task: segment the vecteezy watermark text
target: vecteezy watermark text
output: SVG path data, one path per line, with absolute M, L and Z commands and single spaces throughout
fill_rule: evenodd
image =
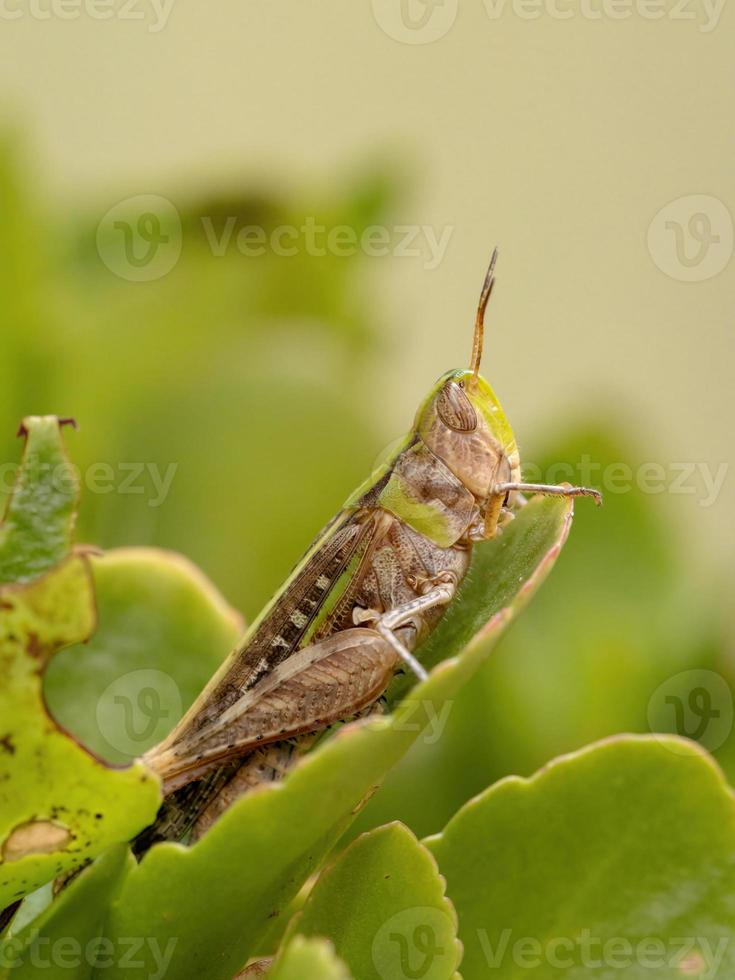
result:
M 552 20 L 565 21 L 575 18 L 597 22 L 601 21 L 614 22 L 637 18 L 647 21 L 667 21 L 696 23 L 701 33 L 709 33 L 717 28 L 726 0 L 482 0 L 489 21 L 497 21 L 504 17 L 515 17 L 520 20 L 535 21 L 544 18 Z M 407 45 L 419 45 L 432 43 L 446 36 L 454 25 L 459 9 L 459 0 L 371 0 L 374 19 L 385 34 L 394 40 Z
M 229 216 L 216 225 L 210 216 L 202 216 L 201 223 L 213 256 L 223 256 L 233 247 L 244 256 L 257 257 L 270 253 L 283 257 L 292 257 L 301 253 L 316 257 L 334 256 L 347 257 L 360 253 L 370 257 L 392 256 L 397 257 L 424 258 L 423 267 L 428 270 L 434 270 L 443 259 L 453 231 L 452 227 L 447 225 L 439 229 L 423 224 L 372 225 L 359 230 L 347 224 L 324 225 L 311 216 L 306 216 L 300 225 L 285 224 L 269 229 L 255 225 L 239 225 L 236 216 Z
M 494 939 L 485 929 L 477 929 L 477 937 L 489 969 L 501 969 L 508 960 L 521 969 L 536 970 L 544 966 L 557 970 L 570 970 L 582 968 L 589 971 L 605 971 L 605 977 L 636 967 L 653 971 L 671 969 L 683 977 L 692 976 L 702 980 L 709 980 L 717 976 L 729 944 L 729 937 L 724 937 L 714 940 L 708 937 L 674 937 L 665 940 L 660 937 L 642 937 L 634 939 L 620 936 L 606 937 L 595 936 L 589 929 L 583 928 L 574 936 L 557 936 L 541 940 L 531 936 L 514 937 L 512 929 L 506 928 Z
M 56 464 L 26 460 L 25 465 L 32 465 L 35 473 L 47 480 L 51 486 L 60 491 L 72 490 L 81 485 L 87 491 L 94 494 L 146 495 L 148 507 L 160 507 L 168 497 L 179 463 L 171 462 L 161 466 L 151 462 L 118 462 L 114 464 L 100 461 L 83 468 L 70 463 Z M 0 494 L 10 494 L 14 490 L 20 464 L 12 462 L 0 464 Z
M 522 465 L 522 480 L 529 483 L 558 484 L 565 483 L 599 489 L 605 494 L 622 495 L 635 491 L 648 495 L 669 494 L 675 496 L 682 495 L 694 497 L 701 508 L 713 506 L 719 498 L 729 473 L 729 462 L 693 461 L 646 461 L 633 465 L 624 461 L 602 462 L 594 460 L 590 454 L 581 454 L 578 459 L 558 462 L 542 466 L 525 458 Z M 392 457 L 396 449 L 403 441 L 402 437 L 387 444 L 374 460 L 372 471 L 374 476 L 382 473 L 385 465 Z
M 83 966 L 102 971 L 110 969 L 116 971 L 135 970 L 140 971 L 148 968 L 147 980 L 162 980 L 167 974 L 178 939 L 170 938 L 164 946 L 156 937 L 120 937 L 114 941 L 106 937 L 97 936 L 84 943 L 71 936 L 53 939 L 41 936 L 37 929 L 29 938 L 22 940 L 18 937 L 5 940 L 0 946 L 0 967 L 7 970 L 29 965 L 35 970 L 47 971 L 43 975 L 57 977 L 61 971 L 77 971 Z
M 121 21 L 144 22 L 149 33 L 158 33 L 165 28 L 176 0 L 0 0 L 0 20 L 13 21 L 24 19 L 44 22 L 54 20 L 74 21 L 83 18 L 99 21 L 112 20 Z
M 524 20 L 537 20 L 544 16 L 556 20 L 568 20 L 575 17 L 593 21 L 620 21 L 636 17 L 651 21 L 666 19 L 672 21 L 697 21 L 700 33 L 709 33 L 717 27 L 726 0 L 483 0 L 488 17 L 492 20 L 499 20 L 506 12 Z
M 604 494 L 625 494 L 633 490 L 652 495 L 667 493 L 673 495 L 687 495 L 695 497 L 699 506 L 705 508 L 712 506 L 718 499 L 729 471 L 729 464 L 724 461 L 715 464 L 703 461 L 669 461 L 665 463 L 652 461 L 633 466 L 624 462 L 614 462 L 603 465 L 587 454 L 583 454 L 574 462 L 559 462 L 544 468 L 531 462 L 523 462 L 523 481 L 535 483 L 541 482 L 555 484 L 566 482 L 576 485 L 591 486 L 602 490 Z
M 427 745 L 435 745 L 443 735 L 455 702 L 451 700 L 436 702 L 429 699 L 405 698 L 391 709 L 392 713 L 391 728 L 396 731 L 416 734 L 420 742 Z M 382 714 L 376 713 L 367 723 L 380 727 L 385 719 Z

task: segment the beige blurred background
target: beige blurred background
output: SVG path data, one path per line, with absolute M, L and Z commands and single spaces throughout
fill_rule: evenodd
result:
M 56 209 L 92 195 L 108 205 L 129 194 L 166 193 L 173 186 L 219 189 L 236 179 L 322 193 L 378 160 L 398 161 L 410 186 L 395 221 L 452 230 L 446 253 L 434 269 L 422 258 L 393 256 L 368 260 L 369 295 L 387 332 L 388 356 L 365 377 L 364 399 L 380 385 L 375 407 L 387 436 L 402 432 L 426 386 L 445 368 L 466 362 L 477 290 L 493 243 L 502 249 L 485 366 L 520 435 L 532 431 L 537 444 L 568 416 L 595 415 L 601 403 L 638 436 L 641 459 L 663 462 L 730 463 L 733 404 L 733 138 L 733 12 L 694 0 L 588 0 L 584 2 L 442 2 L 431 8 L 415 0 L 310 5 L 259 0 L 221 0 L 212 7 L 176 0 L 166 8 L 140 0 L 124 9 L 123 4 L 4 0 L 0 25 L 3 114 L 25 134 L 38 195 Z M 728 555 L 732 548 L 735 482 L 729 472 L 714 506 L 699 506 L 699 494 L 663 496 L 695 554 Z M 662 207 L 685 198 L 660 218 L 652 252 L 647 243 L 649 226 Z

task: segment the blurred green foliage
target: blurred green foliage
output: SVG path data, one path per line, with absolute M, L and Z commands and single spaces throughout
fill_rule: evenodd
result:
M 246 190 L 206 199 L 169 195 L 182 216 L 184 246 L 179 264 L 163 279 L 139 284 L 116 277 L 102 262 L 95 246 L 97 222 L 112 202 L 90 202 L 87 210 L 52 215 L 28 179 L 13 143 L 0 144 L 0 323 L 3 339 L 3 383 L 0 387 L 0 460 L 16 459 L 13 432 L 23 414 L 53 412 L 78 418 L 72 453 L 81 467 L 84 499 L 79 537 L 103 546 L 152 544 L 177 549 L 196 562 L 250 619 L 267 600 L 309 541 L 371 468 L 386 435 L 375 422 L 362 380 L 383 356 L 379 326 L 365 297 L 360 257 L 310 256 L 243 258 L 235 249 L 214 257 L 201 225 L 201 215 L 271 228 L 301 222 L 305 213 L 360 228 L 386 218 L 398 188 L 380 173 L 324 202 Z M 662 498 L 634 491 L 607 495 L 602 511 L 580 501 L 573 532 L 558 566 L 538 597 L 479 676 L 456 700 L 441 738 L 417 745 L 360 817 L 358 830 L 401 817 L 420 835 L 435 832 L 466 799 L 506 773 L 529 774 L 554 756 L 619 731 L 678 730 L 673 706 L 655 702 L 658 687 L 673 677 L 693 669 L 715 671 L 732 687 L 735 676 L 723 600 L 727 582 L 693 578 Z M 600 422 L 565 432 L 532 457 L 543 466 L 588 455 L 603 465 L 652 455 L 634 448 L 646 435 L 615 432 L 603 414 Z M 164 504 L 151 506 L 156 494 L 149 480 L 143 493 L 91 493 L 84 475 L 99 462 L 177 467 Z M 735 766 L 732 737 L 714 753 L 732 774 Z M 525 451 L 533 434 L 517 433 Z
M 83 514 L 79 537 L 103 546 L 151 544 L 178 549 L 196 562 L 250 618 L 269 597 L 315 533 L 363 478 L 381 445 L 367 408 L 344 396 L 360 387 L 360 378 L 377 347 L 356 273 L 358 258 L 306 255 L 243 258 L 233 247 L 220 257 L 212 253 L 200 216 L 208 217 L 219 231 L 228 216 L 267 228 L 301 223 L 308 212 L 325 224 L 345 223 L 358 228 L 378 221 L 392 194 L 391 185 L 377 175 L 330 205 L 246 194 L 203 200 L 172 198 L 181 216 L 184 242 L 180 260 L 168 276 L 151 282 L 130 282 L 113 274 L 102 262 L 95 245 L 98 221 L 111 202 L 69 217 L 40 211 L 36 189 L 27 185 L 17 153 L 0 143 L 0 280 L 4 383 L 0 389 L 0 460 L 15 459 L 14 432 L 25 414 L 74 415 L 81 429 L 71 449 L 82 472 Z M 163 476 L 172 463 L 177 469 L 162 507 L 147 471 L 133 478 L 133 466 L 155 466 Z M 111 464 L 118 487 L 130 482 L 128 492 L 90 492 L 90 486 L 104 486 L 96 464 Z M 7 471 L 1 489 L 10 490 Z

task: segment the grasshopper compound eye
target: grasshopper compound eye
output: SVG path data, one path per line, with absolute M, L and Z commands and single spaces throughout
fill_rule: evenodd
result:
M 455 381 L 449 381 L 442 389 L 438 396 L 436 405 L 438 414 L 441 420 L 454 431 L 462 433 L 473 432 L 477 427 L 478 421 L 476 412 L 465 393 L 462 386 Z

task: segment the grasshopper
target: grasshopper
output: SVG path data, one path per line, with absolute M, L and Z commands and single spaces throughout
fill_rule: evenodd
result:
M 514 433 L 491 387 L 480 375 L 486 309 L 495 281 L 496 249 L 483 282 L 475 323 L 470 369 L 450 371 L 441 377 L 419 409 L 410 432 L 382 467 L 352 494 L 335 517 L 317 537 L 284 585 L 255 621 L 241 644 L 228 658 L 172 733 L 143 759 L 160 776 L 166 798 L 157 822 L 137 840 L 139 852 L 158 839 L 197 839 L 236 798 L 262 781 L 280 778 L 296 756 L 329 726 L 375 707 L 398 667 L 410 670 L 422 681 L 427 674 L 413 652 L 435 627 L 469 569 L 473 543 L 495 537 L 524 502 L 523 492 L 592 497 L 600 503 L 599 491 L 583 487 L 523 483 Z

